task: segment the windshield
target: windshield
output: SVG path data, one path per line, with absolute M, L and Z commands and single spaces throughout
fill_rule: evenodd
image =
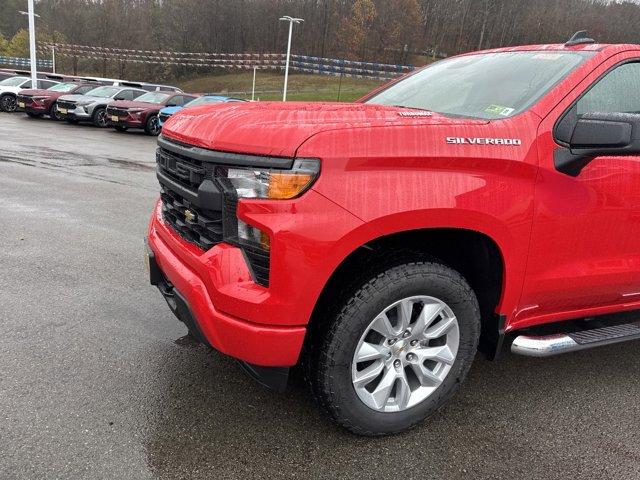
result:
M 379 93 L 366 102 L 370 103 L 405 107 L 432 111 L 443 115 L 487 119 L 496 119 L 510 117 L 525 110 L 592 54 L 583 52 L 551 52 L 530 51 L 526 52 L 504 52 L 463 56 L 441 61 L 404 79 Z
M 29 78 L 25 77 L 12 77 L 4 80 L 0 82 L 0 85 L 7 86 L 21 86 L 24 82 L 29 80 Z
M 77 87 L 77 84 L 73 83 L 60 83 L 62 84 L 57 84 L 47 89 L 50 91 L 59 92 L 69 92 L 73 90 Z
M 212 103 L 220 103 L 224 101 L 224 99 L 220 97 L 200 97 L 198 98 L 193 100 L 189 102 L 185 105 L 190 107 L 194 106 L 207 104 Z
M 137 98 L 136 99 L 137 102 L 144 102 L 148 103 L 161 104 L 171 95 L 167 94 L 158 92 L 150 92 L 145 94 L 144 94 Z
M 98 87 L 89 91 L 84 95 L 103 98 L 109 98 L 113 96 L 118 93 L 121 89 L 117 87 L 102 86 L 104 87 Z

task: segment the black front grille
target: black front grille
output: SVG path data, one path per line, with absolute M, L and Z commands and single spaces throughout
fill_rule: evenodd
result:
M 58 108 L 62 108 L 70 110 L 72 110 L 76 108 L 76 103 L 71 101 L 63 101 L 57 100 Z
M 108 107 L 107 110 L 107 114 L 109 115 L 113 115 L 121 117 L 126 116 L 128 115 L 128 111 L 127 109 L 123 109 L 112 107 Z
M 215 165 L 210 165 L 206 166 L 203 162 L 173 153 L 165 149 L 160 148 L 157 152 L 156 157 L 157 162 L 163 173 L 183 186 L 197 191 L 205 178 L 208 170 L 211 178 Z
M 256 245 L 248 244 L 238 238 L 237 199 L 234 189 L 230 188 L 226 177 L 229 166 L 214 162 L 189 157 L 189 148 L 160 148 L 156 151 L 157 173 L 161 186 L 162 212 L 164 220 L 184 239 L 206 251 L 222 241 L 236 245 L 244 251 L 254 278 L 255 282 L 264 286 L 269 286 L 269 274 L 270 254 Z
M 223 240 L 222 216 L 222 211 L 210 211 L 199 208 L 182 197 L 177 193 L 162 185 L 161 193 L 163 217 L 174 229 L 178 233 L 186 240 L 195 244 L 203 250 L 208 250 Z

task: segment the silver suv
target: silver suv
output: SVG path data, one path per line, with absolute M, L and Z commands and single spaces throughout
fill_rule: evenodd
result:
M 119 86 L 101 86 L 89 91 L 83 95 L 66 95 L 59 98 L 56 103 L 56 108 L 61 118 L 71 123 L 86 122 L 90 122 L 99 127 L 106 127 L 108 124 L 106 113 L 106 107 L 109 102 L 116 100 L 133 100 L 147 92 L 143 89 Z

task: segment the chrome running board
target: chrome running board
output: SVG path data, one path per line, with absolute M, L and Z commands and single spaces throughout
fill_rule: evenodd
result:
M 543 336 L 521 335 L 514 339 L 511 349 L 513 353 L 533 357 L 546 357 L 618 343 L 632 340 L 640 339 L 640 322 L 598 328 L 570 333 L 563 333 Z

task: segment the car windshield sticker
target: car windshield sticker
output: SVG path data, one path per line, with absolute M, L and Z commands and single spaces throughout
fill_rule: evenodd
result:
M 508 116 L 515 111 L 515 109 L 498 105 L 491 105 L 485 109 L 485 112 L 497 115 L 506 116 Z

